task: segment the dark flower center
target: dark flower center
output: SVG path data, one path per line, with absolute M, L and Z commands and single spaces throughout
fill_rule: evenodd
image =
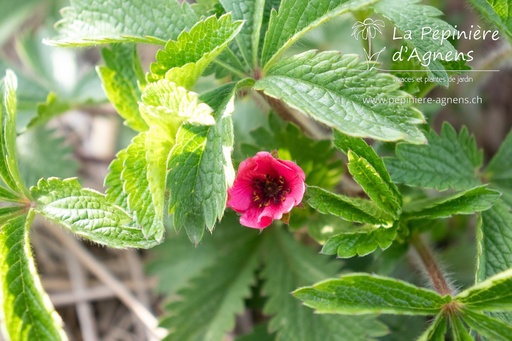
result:
M 253 201 L 258 204 L 259 208 L 268 206 L 272 202 L 278 204 L 286 200 L 286 195 L 290 193 L 291 191 L 287 185 L 283 176 L 274 177 L 268 174 L 267 174 L 262 178 L 255 178 L 253 181 Z

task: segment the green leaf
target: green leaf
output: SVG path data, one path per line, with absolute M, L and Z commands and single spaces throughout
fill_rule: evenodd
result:
M 124 124 L 137 131 L 144 131 L 149 128 L 141 116 L 138 103 L 141 97 L 141 93 L 138 82 L 144 82 L 144 78 L 135 45 L 129 44 L 114 44 L 110 49 L 106 48 L 102 48 L 102 55 L 106 65 L 98 67 L 97 70 L 100 77 L 106 94 L 108 98 L 120 115 L 126 120 Z
M 500 148 L 489 163 L 485 172 L 485 175 L 492 184 L 505 188 L 512 188 L 512 129 L 511 131 L 501 145 Z
M 447 218 L 456 215 L 466 215 L 487 210 L 492 207 L 494 203 L 498 200 L 501 195 L 499 192 L 489 189 L 484 185 L 443 198 L 438 198 L 424 202 L 415 203 L 413 209 L 404 209 L 403 217 L 411 219 L 432 219 Z
M 48 122 L 53 118 L 57 117 L 72 108 L 70 101 L 61 99 L 57 94 L 53 92 L 49 92 L 46 98 L 46 102 L 41 102 L 37 104 L 37 115 L 31 119 L 27 125 L 27 128 L 32 128 L 40 126 Z
M 510 335 L 512 335 L 512 327 L 509 325 L 495 318 L 486 315 L 480 312 L 478 312 L 468 309 L 464 309 L 462 312 L 462 316 L 467 324 L 474 330 L 482 336 L 494 341 L 506 341 L 510 340 Z
M 458 294 L 455 298 L 458 302 L 462 303 L 467 309 L 491 311 L 512 311 L 512 268 L 499 273 L 469 288 Z
M 0 207 L 0 225 L 7 223 L 9 220 L 18 216 L 25 214 L 27 210 L 25 206 L 18 206 L 14 205 L 16 206 L 10 206 Z
M 71 6 L 62 10 L 63 17 L 56 25 L 59 35 L 54 39 L 44 41 L 48 44 L 58 46 L 93 46 L 99 44 L 104 44 L 120 42 L 134 42 L 163 44 L 170 39 L 174 39 L 185 29 L 192 27 L 199 19 L 188 3 L 181 4 L 174 0 L 165 1 L 157 0 L 133 0 L 128 3 L 122 0 L 108 0 L 104 1 L 88 0 L 77 1 L 71 0 Z
M 512 39 L 512 11 L 511 6 L 509 1 L 505 0 L 469 0 L 469 3 L 485 18 L 492 23 L 503 32 L 508 35 L 509 38 Z
M 79 236 L 110 247 L 119 248 L 149 248 L 159 243 L 154 240 L 145 238 L 140 228 L 134 225 L 130 215 L 117 206 L 108 203 L 104 195 L 91 189 L 83 189 L 76 179 L 61 180 L 56 178 L 51 178 L 47 180 L 41 179 L 37 186 L 30 188 L 37 205 L 35 211 L 41 214 L 46 218 L 67 228 Z
M 363 158 L 373 167 L 378 174 L 386 183 L 394 193 L 393 196 L 402 206 L 402 197 L 400 192 L 391 179 L 383 161 L 378 155 L 373 148 L 368 145 L 363 139 L 349 136 L 336 131 L 334 133 L 334 143 L 337 148 L 347 155 L 349 151 L 351 151 Z
M 231 253 L 220 256 L 212 265 L 205 269 L 197 276 L 193 278 L 188 286 L 178 292 L 179 297 L 166 306 L 166 311 L 170 314 L 169 318 L 162 320 L 161 325 L 170 329 L 170 334 L 166 339 L 170 340 L 191 341 L 219 341 L 224 339 L 226 333 L 232 330 L 235 325 L 235 315 L 244 312 L 244 299 L 250 295 L 250 287 L 254 280 L 254 274 L 260 263 L 260 256 L 259 252 L 261 244 L 256 231 L 246 230 L 244 234 L 230 241 Z M 240 225 L 235 223 L 224 228 L 240 229 Z
M 355 181 L 359 184 L 372 200 L 374 202 L 383 210 L 390 215 L 393 219 L 397 220 L 400 215 L 402 210 L 401 203 L 401 197 L 397 196 L 394 186 L 389 185 L 389 183 L 383 179 L 371 164 L 364 158 L 359 156 L 350 150 L 347 155 L 349 161 L 347 166 Z
M 262 23 L 266 0 L 220 0 L 220 2 L 226 11 L 232 13 L 234 20 L 244 20 L 245 22 L 240 32 L 235 39 L 239 47 L 239 49 L 244 59 L 249 67 L 258 67 L 258 62 L 259 46 Z
M 200 102 L 198 95 L 183 88 L 168 80 L 164 79 L 148 85 L 144 90 L 140 107 L 141 114 L 150 127 L 146 133 L 145 147 L 146 153 L 148 186 L 152 196 L 152 201 L 156 210 L 156 215 L 160 217 L 164 216 L 167 164 L 171 150 L 176 142 L 176 134 L 181 124 L 185 122 L 210 125 L 215 124 L 215 120 L 211 114 L 213 110 L 206 104 Z
M 106 189 L 105 193 L 107 201 L 121 207 L 121 208 L 128 210 L 128 200 L 127 202 L 128 195 L 124 192 L 123 185 L 123 181 L 121 177 L 121 174 L 124 168 L 124 163 L 128 155 L 127 150 L 123 149 L 117 153 L 116 157 L 109 166 L 109 172 L 105 178 L 104 185 Z
M 126 154 L 121 154 L 123 165 L 121 176 L 123 187 L 123 192 L 127 194 L 127 206 L 130 212 L 134 213 L 135 220 L 139 226 L 141 226 L 143 235 L 149 239 L 162 240 L 165 230 L 163 223 L 164 215 L 164 200 L 162 197 L 159 201 L 153 202 L 153 197 L 149 185 L 147 176 L 148 170 L 148 165 L 146 159 L 145 143 L 147 134 L 141 133 L 134 138 L 126 150 Z
M 73 151 L 71 147 L 67 145 L 63 137 L 57 135 L 55 130 L 43 126 L 39 126 L 24 131 L 17 139 L 17 149 L 19 164 L 19 170 L 24 181 L 29 186 L 36 185 L 39 179 L 53 176 L 63 178 L 76 176 L 79 168 L 79 164 L 73 155 Z
M 388 228 L 369 226 L 363 226 L 361 227 L 357 227 L 357 231 L 338 234 L 328 239 L 324 245 L 321 252 L 328 255 L 335 254 L 341 258 L 349 258 L 357 255 L 360 256 L 364 256 L 374 252 L 379 247 L 384 250 L 391 246 L 397 235 L 397 226 L 395 226 Z
M 278 333 L 276 340 L 310 341 L 315 340 L 358 341 L 369 341 L 386 334 L 387 330 L 374 316 L 356 317 L 315 314 L 291 296 L 290 292 L 296 288 L 334 275 L 338 270 L 338 264 L 331 262 L 311 249 L 298 243 L 292 236 L 281 229 L 264 230 L 265 240 L 265 266 L 262 273 L 265 282 L 263 288 L 268 297 L 262 313 L 273 316 L 269 324 L 269 331 Z
M 320 313 L 333 313 L 349 315 L 376 314 L 423 315 L 431 315 L 439 313 L 445 304 L 450 303 L 452 297 L 448 296 L 441 297 L 434 291 L 418 287 L 402 281 L 391 278 L 360 273 L 345 275 L 338 279 L 331 279 L 320 282 L 312 286 L 298 289 L 293 294 L 308 306 L 315 309 Z
M 385 162 L 393 181 L 411 186 L 419 186 L 427 188 L 433 188 L 441 191 L 449 188 L 457 190 L 466 190 L 482 184 L 476 175 L 483 161 L 483 152 L 477 149 L 475 138 L 469 135 L 467 128 L 462 128 L 458 136 L 454 128 L 449 124 L 444 122 L 440 136 L 432 130 L 427 136 L 428 144 L 422 145 L 413 145 L 401 143 L 397 145 L 396 150 L 397 158 L 385 158 Z
M 481 217 L 477 229 L 477 247 L 478 253 L 476 277 L 476 282 L 480 282 L 512 267 L 512 214 L 507 206 L 502 201 L 498 201 L 492 208 L 481 213 Z
M 5 184 L 15 192 L 22 193 L 25 197 L 30 197 L 28 190 L 22 181 L 17 162 L 18 162 L 16 151 L 16 141 L 17 133 L 16 129 L 17 103 L 16 93 L 17 85 L 17 79 L 15 75 L 11 70 L 7 70 L 5 78 L 3 80 L 3 99 L 1 115 L 0 140 L 2 155 L 0 163 L 0 174 Z
M 2 292 L 3 326 L 12 340 L 66 340 L 67 338 L 62 328 L 62 322 L 52 306 L 49 298 L 43 290 L 36 269 L 29 241 L 29 229 L 34 216 L 31 210 L 28 215 L 19 216 L 11 219 L 0 228 L 0 281 L 2 285 Z
M 155 81 L 159 79 L 165 78 L 190 90 L 210 63 L 220 54 L 235 37 L 241 29 L 242 23 L 241 21 L 232 22 L 231 14 L 226 14 L 218 19 L 214 16 L 208 18 L 203 21 L 198 22 L 190 31 L 181 33 L 176 41 L 169 40 L 164 49 L 159 51 L 156 56 L 156 62 L 149 67 L 151 72 L 147 78 L 151 81 Z
M 416 340 L 419 341 L 445 341 L 445 335 L 447 327 L 447 323 L 445 314 L 439 313 L 434 320 L 430 325 L 426 331 Z
M 453 340 L 462 341 L 474 341 L 474 339 L 469 333 L 467 329 L 462 322 L 458 315 L 454 314 L 452 314 L 451 316 L 450 314 L 450 319 L 452 330 L 452 334 Z
M 18 193 L 14 193 L 10 190 L 0 186 L 0 201 L 17 202 L 23 200 L 16 194 Z
M 173 215 L 174 226 L 178 230 L 185 228 L 191 241 L 196 244 L 201 240 L 205 226 L 212 231 L 216 221 L 221 219 L 224 211 L 227 199 L 227 189 L 234 179 L 234 172 L 231 160 L 231 154 L 233 146 L 233 130 L 231 116 L 233 109 L 233 100 L 237 87 L 236 83 L 231 83 L 201 97 L 214 111 L 215 124 L 211 126 L 195 126 L 191 124 L 183 124 L 178 132 L 176 144 L 169 155 L 167 185 L 170 191 L 170 203 L 169 208 Z M 196 207 L 192 211 L 190 207 Z
M 432 52 L 441 53 L 443 58 L 457 58 L 458 52 L 448 40 L 442 40 L 437 34 L 437 40 L 435 34 L 424 34 L 424 28 L 430 28 L 450 33 L 457 32 L 452 26 L 437 17 L 444 14 L 434 7 L 421 4 L 418 4 L 419 0 L 409 0 L 405 1 L 391 0 L 382 0 L 376 4 L 374 8 L 377 13 L 379 13 L 392 22 L 400 31 L 404 33 L 408 31 L 412 32 L 410 39 L 407 39 L 407 45 L 409 49 L 416 50 L 419 55 L 420 61 L 428 70 L 429 75 L 438 78 L 438 84 L 448 87 L 448 75 L 443 64 L 439 58 L 435 58 L 431 56 Z
M 476 231 L 477 253 L 477 264 L 475 278 L 477 283 L 508 269 L 512 267 L 512 232 L 510 228 L 512 225 L 512 215 L 509 208 L 503 200 L 499 200 L 495 205 L 488 210 L 481 213 Z M 512 313 L 494 313 L 493 316 L 500 317 L 504 322 L 512 323 Z
M 422 114 L 410 105 L 401 104 L 411 96 L 399 90 L 399 82 L 390 74 L 379 74 L 369 63 L 359 61 L 358 55 L 342 55 L 337 51 L 329 51 L 320 53 L 309 51 L 280 61 L 269 68 L 264 77 L 256 82 L 254 88 L 263 92 L 269 96 L 281 100 L 290 106 L 333 128 L 350 136 L 365 137 L 388 141 L 405 140 L 414 143 L 425 143 L 425 138 L 416 125 L 425 121 Z
M 387 215 L 376 205 L 372 202 L 361 198 L 354 198 L 336 194 L 327 191 L 321 188 L 312 186 L 307 187 L 308 204 L 322 214 L 331 214 L 339 217 L 347 221 L 373 224 L 378 225 L 388 225 L 393 220 Z
M 355 11 L 363 9 L 376 2 L 375 0 L 367 0 L 361 1 L 351 0 L 347 1 L 339 0 L 315 0 L 311 1 L 305 0 L 282 0 L 278 12 L 274 10 L 271 12 L 268 30 L 265 37 L 262 54 L 262 64 L 265 69 L 272 65 L 281 54 L 307 32 L 316 27 L 341 14 L 351 11 Z

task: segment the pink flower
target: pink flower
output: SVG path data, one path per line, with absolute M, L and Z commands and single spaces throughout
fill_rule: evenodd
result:
M 253 157 L 247 159 L 240 164 L 237 176 L 232 187 L 228 191 L 228 199 L 227 206 L 241 214 L 240 223 L 248 227 L 262 229 L 270 225 L 273 220 L 282 218 L 283 214 L 290 212 L 292 208 L 301 202 L 305 191 L 305 175 L 301 168 L 293 162 L 274 158 L 269 152 L 259 152 Z

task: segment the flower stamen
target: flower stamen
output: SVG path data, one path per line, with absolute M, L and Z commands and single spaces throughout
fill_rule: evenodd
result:
M 268 207 L 272 201 L 276 204 L 286 201 L 286 195 L 292 191 L 285 185 L 285 181 L 284 176 L 274 177 L 269 174 L 265 174 L 264 179 L 260 179 L 257 178 L 253 180 L 253 202 L 258 203 L 258 207 Z

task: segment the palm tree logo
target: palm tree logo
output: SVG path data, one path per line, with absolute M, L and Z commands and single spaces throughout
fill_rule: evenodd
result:
M 359 37 L 367 42 L 367 47 L 363 48 L 365 52 L 367 61 L 377 61 L 380 55 L 386 48 L 385 46 L 379 51 L 372 53 L 372 39 L 376 37 L 377 32 L 382 33 L 382 28 L 386 27 L 382 20 L 374 20 L 370 18 L 367 18 L 363 21 L 357 21 L 352 27 L 353 30 L 352 35 L 359 41 Z M 375 67 L 372 63 L 371 70 Z

